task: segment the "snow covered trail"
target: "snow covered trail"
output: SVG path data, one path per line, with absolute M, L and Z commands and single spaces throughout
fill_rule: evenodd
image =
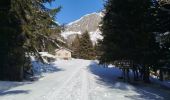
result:
M 61 69 L 58 71 L 53 73 L 45 74 L 45 76 L 38 81 L 34 82 L 0 82 L 0 100 L 170 100 L 170 92 L 163 89 L 160 89 L 156 87 L 138 86 L 133 86 L 129 84 L 121 82 L 116 78 L 121 75 L 121 71 L 119 69 L 115 68 L 104 68 L 100 66 L 94 61 L 77 59 L 72 59 L 74 60 L 65 60 L 57 61 L 53 63 L 58 69 Z

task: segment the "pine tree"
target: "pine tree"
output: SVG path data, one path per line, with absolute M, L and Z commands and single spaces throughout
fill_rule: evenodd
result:
M 80 39 L 80 45 L 78 46 L 80 46 L 79 50 L 80 54 L 80 58 L 85 59 L 93 59 L 94 57 L 94 50 L 92 42 L 90 39 L 90 37 L 88 31 L 84 32 L 86 33 L 83 33 Z
M 20 16 L 18 15 L 17 10 L 21 9 L 18 7 L 20 6 L 13 6 L 20 3 L 20 0 L 5 0 L 1 1 L 0 2 L 0 33 L 1 31 L 0 38 L 0 56 L 1 54 L 0 61 L 1 59 L 0 68 L 0 79 L 3 80 L 20 80 L 22 79 L 24 60 L 24 52 L 23 45 L 25 41 L 25 39 L 23 35 L 21 25 L 22 21 Z
M 36 47 L 38 47 L 42 45 L 43 40 L 54 42 L 54 40 L 48 37 L 51 35 L 50 29 L 58 27 L 56 26 L 58 26 L 54 21 L 53 22 L 55 13 L 59 11 L 60 8 L 55 9 L 51 10 L 49 10 L 42 4 L 44 3 L 54 1 L 52 0 L 4 0 L 6 1 L 2 0 L 0 2 L 0 30 L 1 34 L 0 35 L 0 46 L 1 44 L 0 51 L 1 59 L 2 63 L 0 63 L 0 79 L 5 80 L 22 80 L 23 76 L 23 71 L 26 58 L 25 57 L 25 53 L 28 52 L 33 52 L 37 51 Z
M 80 36 L 77 34 L 74 40 L 71 45 L 71 49 L 73 50 L 73 54 L 72 52 L 73 57 L 78 58 L 80 57 L 80 49 L 79 51 L 80 47 Z
M 161 0 L 160 2 L 156 2 L 155 7 L 155 13 L 156 11 L 155 18 L 155 32 L 157 32 L 157 33 L 160 38 L 159 37 L 161 49 L 160 55 L 161 55 L 162 66 L 163 66 L 167 63 L 170 63 L 170 49 L 169 51 L 170 45 L 170 22 L 169 24 L 170 20 L 170 2 L 169 2 L 165 0 Z
M 44 0 L 35 0 L 30 1 L 28 0 L 26 4 L 24 4 L 28 6 L 27 7 L 25 10 L 26 14 L 26 20 L 23 26 L 23 29 L 26 34 L 27 38 L 27 40 L 26 47 L 33 48 L 31 49 L 37 48 L 38 51 L 45 51 L 47 46 L 52 44 L 48 44 L 51 43 L 53 44 L 54 40 L 50 38 L 49 38 L 52 34 L 56 34 L 52 31 L 54 31 L 54 29 L 59 32 L 60 32 L 60 28 L 58 28 L 59 26 L 54 22 L 54 18 L 56 14 L 60 9 L 61 8 L 52 9 L 48 9 L 41 3 L 47 2 Z M 50 0 L 51 1 L 53 0 Z
M 160 80 L 163 81 L 163 78 L 162 67 L 169 67 L 166 65 L 170 64 L 170 48 L 169 50 L 170 46 L 170 22 L 169 24 L 170 20 L 170 2 L 169 2 L 166 0 L 157 0 L 159 1 L 155 1 L 155 5 L 154 8 L 155 6 L 154 12 L 155 10 L 155 20 L 154 25 L 155 29 L 154 30 L 156 34 L 157 32 L 157 35 L 158 39 L 157 39 L 160 43 L 160 50 L 159 54 L 160 58 L 159 65 L 157 69 L 161 70 L 160 71 Z
M 137 64 L 138 64 L 144 65 L 145 73 L 146 71 L 145 75 L 144 80 L 148 82 L 149 80 L 149 66 L 152 66 L 154 61 L 157 61 L 157 59 L 154 59 L 157 53 L 158 44 L 156 43 L 155 36 L 152 32 L 151 28 L 152 24 L 151 7 L 152 3 L 148 0 L 108 0 L 108 1 L 105 6 L 106 11 L 103 20 L 101 29 L 103 37 L 104 37 L 103 41 L 101 42 L 101 46 L 103 53 L 100 59 L 102 63 L 103 62 L 113 62 L 116 60 L 130 60 Z

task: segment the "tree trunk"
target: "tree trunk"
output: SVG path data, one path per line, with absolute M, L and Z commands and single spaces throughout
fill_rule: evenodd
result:
M 126 74 L 125 76 L 126 72 L 125 74 L 125 68 L 123 68 L 123 75 L 124 83 L 126 80 L 126 76 L 125 78 Z
M 130 82 L 129 70 L 130 69 L 126 69 L 127 75 L 127 81 Z
M 163 72 L 161 68 L 160 71 L 160 76 L 159 80 L 162 81 L 163 81 Z
M 144 82 L 149 83 L 150 83 L 150 78 L 149 80 L 150 75 L 148 74 L 150 74 L 149 70 L 150 71 L 148 66 L 144 66 L 145 70 L 144 68 L 144 73 L 143 78 Z

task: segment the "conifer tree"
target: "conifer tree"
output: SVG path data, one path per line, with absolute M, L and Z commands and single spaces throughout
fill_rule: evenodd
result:
M 17 10 L 21 10 L 19 6 L 13 6 L 20 3 L 20 0 L 1 0 L 0 3 L 0 41 L 0 56 L 1 54 L 0 61 L 1 61 L 0 66 L 0 79 L 3 80 L 21 80 L 22 78 L 23 71 L 22 71 L 24 63 L 24 51 L 23 47 L 25 40 L 24 35 L 23 35 L 21 26 L 22 22 L 21 18 L 18 14 Z
M 161 2 L 155 2 L 155 13 L 156 11 L 155 18 L 155 31 L 158 35 L 160 42 L 161 51 L 160 53 L 161 59 L 160 59 L 162 64 L 160 65 L 164 66 L 166 63 L 170 63 L 170 48 L 169 50 L 170 46 L 170 2 L 169 2 L 165 0 L 157 0 Z
M 59 26 L 54 22 L 54 18 L 56 14 L 60 9 L 61 8 L 52 9 L 48 9 L 41 3 L 44 3 L 48 1 L 53 1 L 51 0 L 31 0 L 33 1 L 28 0 L 26 6 L 27 4 L 27 8 L 25 10 L 27 16 L 26 19 L 24 26 L 23 24 L 23 29 L 27 36 L 27 40 L 26 47 L 33 48 L 37 48 L 38 51 L 45 51 L 47 46 L 52 44 L 48 44 L 51 43 L 53 44 L 53 39 L 49 38 L 52 34 L 55 34 L 54 31 L 55 30 L 59 32 L 60 32 L 60 28 L 58 28 Z
M 144 65 L 144 68 L 146 73 L 144 79 L 147 83 L 149 80 L 149 66 L 152 66 L 154 61 L 157 61 L 157 59 L 154 59 L 157 53 L 158 44 L 156 43 L 155 36 L 152 32 L 151 28 L 152 24 L 151 7 L 152 3 L 148 0 L 108 0 L 108 1 L 105 6 L 106 12 L 105 10 L 105 15 L 103 19 L 101 30 L 104 38 L 102 42 L 101 41 L 101 46 L 103 53 L 100 59 L 102 63 L 103 62 L 113 62 L 116 60 L 131 60 L 136 63 L 139 64 Z
M 71 49 L 73 50 L 73 54 L 72 52 L 73 57 L 78 58 L 80 57 L 80 49 L 79 51 L 80 47 L 80 36 L 77 34 L 74 40 L 71 45 Z
M 50 29 L 59 26 L 52 20 L 54 20 L 54 16 L 56 12 L 58 12 L 60 8 L 55 9 L 51 10 L 46 8 L 43 4 L 44 3 L 54 1 L 52 0 L 4 0 L 6 1 L 2 0 L 0 2 L 0 33 L 1 31 L 0 38 L 0 53 L 1 57 L 0 60 L 2 61 L 0 64 L 0 79 L 5 80 L 22 80 L 23 76 L 23 72 L 25 61 L 25 53 L 28 52 L 35 52 L 35 48 L 40 46 L 41 44 L 42 46 L 42 40 L 50 41 L 55 42 L 51 38 L 47 37 L 51 35 Z
M 80 43 L 79 48 L 80 46 L 79 50 L 80 54 L 80 58 L 85 59 L 93 59 L 94 57 L 94 50 L 92 42 L 90 39 L 90 37 L 88 31 L 84 32 L 86 33 L 83 33 L 80 39 Z

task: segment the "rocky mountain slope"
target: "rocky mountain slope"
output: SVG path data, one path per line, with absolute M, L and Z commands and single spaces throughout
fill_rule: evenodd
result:
M 102 39 L 101 33 L 99 29 L 99 26 L 103 16 L 103 13 L 101 12 L 97 13 L 94 13 L 88 14 L 75 21 L 70 23 L 66 25 L 65 30 L 66 31 L 62 32 L 62 35 L 69 43 L 72 42 L 77 34 L 81 35 L 83 32 L 88 31 L 90 35 L 91 39 L 93 43 L 96 43 L 98 39 Z

